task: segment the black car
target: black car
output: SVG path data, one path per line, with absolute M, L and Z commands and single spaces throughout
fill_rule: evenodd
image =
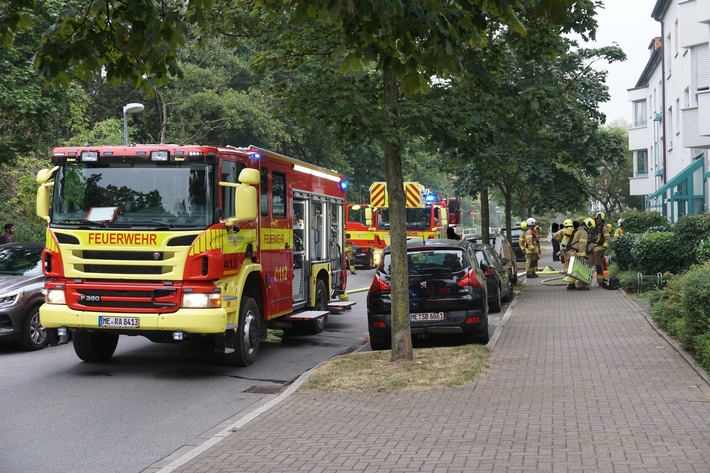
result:
M 507 258 L 507 262 L 505 264 L 509 272 L 509 277 L 513 284 L 517 284 L 518 279 L 517 272 L 517 256 L 512 246 L 505 235 L 500 233 L 498 234 L 492 234 L 489 236 L 490 244 L 501 258 Z M 465 234 L 465 239 L 471 242 L 480 244 L 483 243 L 482 235 L 478 234 Z
M 474 249 L 479 266 L 484 271 L 487 283 L 489 308 L 491 312 L 499 312 L 502 307 L 502 301 L 508 301 L 512 299 L 513 295 L 513 284 L 509 276 L 509 271 L 506 265 L 508 259 L 499 257 L 494 248 L 486 244 L 475 244 Z
M 48 335 L 46 330 L 41 326 L 39 316 L 39 308 L 44 302 L 44 296 L 42 292 L 45 280 L 41 265 L 41 256 L 44 247 L 44 243 L 8 243 L 0 246 L 0 341 L 16 341 L 19 346 L 26 350 L 35 350 L 43 348 L 48 342 Z
M 501 229 L 501 233 L 506 236 L 514 251 L 518 262 L 525 262 L 525 254 L 520 246 L 519 238 L 522 233 L 524 233 L 524 231 L 519 225 L 511 228 L 511 236 L 508 237 L 506 228 Z
M 488 328 L 488 296 L 484 273 L 478 266 L 472 244 L 466 241 L 445 239 L 432 239 L 408 242 L 407 249 L 411 334 L 415 336 L 425 336 L 437 334 L 459 335 L 469 342 L 487 343 L 489 339 Z M 376 270 L 367 298 L 368 325 L 372 350 L 389 349 L 391 338 L 391 261 L 390 246 L 383 250 L 382 260 Z

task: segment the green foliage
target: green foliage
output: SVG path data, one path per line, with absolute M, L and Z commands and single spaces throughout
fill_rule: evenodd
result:
M 655 211 L 633 211 L 620 215 L 625 218 L 624 227 L 626 233 L 640 233 L 657 231 L 660 232 L 666 232 L 671 230 L 671 226 L 666 217 Z
M 620 270 L 624 271 L 629 270 L 634 268 L 636 261 L 632 253 L 632 251 L 639 237 L 637 234 L 628 234 L 628 233 L 623 236 L 613 239 L 610 245 L 610 250 L 613 254 L 612 259 L 618 266 Z
M 694 267 L 686 273 L 683 279 L 684 284 L 681 289 L 681 300 L 684 307 L 684 311 L 686 330 L 686 343 L 691 344 L 693 338 L 706 332 L 710 329 L 710 286 L 710 264 Z
M 696 258 L 698 246 L 700 245 L 701 241 L 710 237 L 710 214 L 697 214 L 695 215 L 687 215 L 680 218 L 673 227 L 673 230 L 677 236 L 678 241 L 675 247 L 675 256 L 678 261 L 683 263 L 682 268 L 688 268 L 692 264 L 699 262 Z
M 710 372 L 710 332 L 702 334 L 696 337 L 694 342 L 695 350 L 694 349 L 695 357 L 706 372 Z
M 677 238 L 674 232 L 659 232 L 655 233 L 646 233 L 638 236 L 631 250 L 631 256 L 634 261 L 634 267 L 640 272 L 644 274 L 652 274 L 669 272 L 674 273 L 678 272 L 682 266 L 682 262 L 677 261 L 674 256 L 677 243 Z
M 659 327 L 681 341 L 686 339 L 685 335 L 686 331 L 684 313 L 684 307 L 682 301 L 682 293 L 685 278 L 682 274 L 673 278 L 667 287 L 663 289 L 661 298 L 652 306 L 650 315 Z
M 0 229 L 6 222 L 12 222 L 16 225 L 15 241 L 44 241 L 45 222 L 35 215 L 35 195 L 37 187 L 35 180 L 35 176 L 38 170 L 47 166 L 45 160 L 27 156 L 17 161 L 17 165 L 0 165 L 0 189 L 2 189 L 2 199 L 0 199 Z
M 696 252 L 696 261 L 701 264 L 710 261 L 710 239 L 703 239 L 697 247 Z

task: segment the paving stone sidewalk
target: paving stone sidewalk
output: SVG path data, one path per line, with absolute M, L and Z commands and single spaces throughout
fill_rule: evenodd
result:
M 703 372 L 699 372 L 648 321 L 642 308 L 621 291 L 608 291 L 595 286 L 589 291 L 567 291 L 564 286 L 544 286 L 542 282 L 554 274 L 518 284 L 519 292 L 505 316 L 500 333 L 493 341 L 490 373 L 466 387 L 389 393 L 318 393 L 298 391 L 185 463 L 176 462 L 160 471 L 219 473 L 224 472 L 333 472 L 510 472 L 655 472 L 710 473 L 710 388 Z

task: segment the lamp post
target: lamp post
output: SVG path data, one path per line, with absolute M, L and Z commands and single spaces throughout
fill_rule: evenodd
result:
M 144 110 L 144 105 L 139 103 L 129 103 L 123 107 L 123 113 L 124 135 L 124 146 L 128 146 L 128 133 L 127 118 L 127 114 L 139 113 Z

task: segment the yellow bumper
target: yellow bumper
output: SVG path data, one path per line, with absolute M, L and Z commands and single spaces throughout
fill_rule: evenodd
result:
M 124 327 L 120 330 L 153 331 L 181 331 L 193 333 L 221 333 L 226 330 L 227 312 L 222 308 L 199 309 L 180 309 L 175 312 L 163 314 L 145 314 L 78 311 L 71 310 L 65 305 L 45 304 L 40 307 L 40 319 L 43 326 L 47 328 L 67 327 L 72 328 L 91 328 L 111 329 L 111 327 L 99 327 L 98 322 L 100 316 L 138 317 L 140 326 L 134 329 Z

